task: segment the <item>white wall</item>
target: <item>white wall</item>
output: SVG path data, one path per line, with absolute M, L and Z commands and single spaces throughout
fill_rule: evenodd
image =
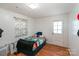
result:
M 79 22 L 76 17 L 76 16 L 79 12 L 79 4 L 76 4 L 72 11 L 71 11 L 69 24 L 69 46 L 71 51 L 71 55 L 78 55 L 79 57 L 79 37 L 77 35 L 77 31 L 79 28 Z M 75 29 L 74 26 L 77 25 L 77 27 Z
M 18 39 L 16 38 L 15 37 L 15 24 L 14 26 L 15 19 L 12 17 L 16 16 L 14 17 L 24 18 L 28 20 L 28 31 L 29 29 L 28 35 L 31 35 L 33 33 L 31 32 L 32 26 L 32 19 L 27 17 L 28 16 L 26 16 L 13 12 L 3 9 L 0 9 L 0 28 L 4 30 L 3 34 L 2 32 L 2 37 L 0 39 L 0 47 L 6 44 L 8 44 L 16 41 Z
M 14 24 L 15 20 L 14 22 L 15 19 L 13 18 L 14 16 L 17 17 L 24 18 L 28 20 L 28 29 L 29 33 L 28 31 L 28 36 L 31 35 L 36 32 L 41 31 L 42 31 L 47 39 L 47 42 L 53 44 L 66 47 L 69 47 L 71 50 L 72 55 L 79 55 L 79 45 L 78 47 L 79 43 L 79 38 L 75 33 L 74 35 L 74 31 L 76 33 L 79 28 L 79 23 L 77 24 L 78 26 L 75 30 L 74 25 L 74 23 L 79 21 L 76 20 L 76 19 L 75 17 L 77 12 L 78 14 L 79 10 L 79 6 L 78 8 L 79 5 L 77 3 L 76 7 L 72 8 L 74 9 L 72 10 L 70 15 L 68 14 L 55 15 L 55 16 L 43 18 L 35 19 L 34 20 L 30 18 L 29 18 L 26 16 L 13 12 L 6 10 L 0 8 L 0 29 L 1 27 L 4 31 L 1 38 L 0 39 L 0 47 L 6 44 L 8 44 L 16 41 L 18 38 L 15 38 L 15 28 Z M 64 29 L 63 34 L 59 35 L 55 35 L 51 32 L 53 32 L 53 27 L 52 22 L 55 21 L 63 21 L 64 26 L 63 24 L 63 31 Z M 74 19 L 75 20 L 77 21 L 73 22 L 75 21 L 73 21 Z M 70 20 L 69 18 L 70 16 Z
M 47 42 L 53 44 L 61 46 L 68 47 L 68 21 L 69 19 L 68 18 L 69 14 L 59 14 L 61 15 L 57 15 L 50 17 L 43 18 L 35 19 L 34 24 L 34 33 L 40 31 L 42 31 L 46 38 L 47 38 Z M 53 32 L 53 23 L 52 25 L 53 21 L 63 21 L 64 26 L 63 24 L 63 31 L 64 29 L 63 34 L 54 35 Z

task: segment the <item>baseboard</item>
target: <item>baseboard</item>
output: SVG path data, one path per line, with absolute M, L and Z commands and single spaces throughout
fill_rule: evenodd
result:
M 69 49 L 68 47 L 61 46 L 54 44 L 50 42 L 47 42 L 47 44 L 51 44 L 56 46 L 64 48 Z

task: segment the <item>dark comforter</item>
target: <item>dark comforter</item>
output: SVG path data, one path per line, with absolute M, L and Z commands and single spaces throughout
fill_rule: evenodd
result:
M 46 41 L 47 40 L 43 37 L 33 38 L 35 37 L 27 37 L 29 38 L 21 39 L 19 40 L 17 44 L 17 48 L 18 52 L 22 52 L 26 54 L 27 55 L 36 55 L 37 52 L 45 45 Z

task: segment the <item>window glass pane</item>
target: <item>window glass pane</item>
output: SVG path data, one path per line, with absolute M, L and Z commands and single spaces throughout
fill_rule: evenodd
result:
M 62 33 L 62 30 L 58 30 L 58 33 Z
M 54 33 L 62 33 L 62 21 L 57 21 L 59 22 L 54 22 L 53 24 L 54 26 L 53 27 Z
M 54 29 L 58 29 L 57 26 L 54 26 Z
M 62 29 L 62 26 L 58 26 L 58 29 Z
M 54 30 L 54 33 L 57 33 L 57 30 Z

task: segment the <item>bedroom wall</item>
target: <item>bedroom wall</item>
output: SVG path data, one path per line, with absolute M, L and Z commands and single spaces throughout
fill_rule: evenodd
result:
M 77 36 L 77 32 L 79 28 L 79 20 L 77 20 L 76 15 L 79 14 L 79 4 L 76 4 L 72 11 L 71 11 L 69 24 L 69 45 L 71 53 L 71 55 L 73 55 L 77 56 L 78 55 L 79 57 L 79 37 Z
M 8 44 L 14 42 L 18 40 L 18 38 L 15 38 L 15 31 L 14 20 L 16 19 L 12 18 L 15 16 L 16 17 L 24 18 L 28 20 L 28 35 L 31 35 L 32 33 L 32 19 L 28 17 L 14 12 L 0 8 L 0 28 L 4 30 L 3 34 L 2 32 L 2 37 L 0 39 L 0 47 L 6 44 Z
M 57 45 L 66 47 L 70 46 L 68 44 L 68 21 L 69 19 L 68 18 L 69 14 L 67 13 L 65 14 L 61 14 L 50 17 L 41 18 L 37 19 L 35 19 L 34 24 L 34 33 L 40 31 L 42 31 L 45 36 L 47 39 L 47 41 L 48 43 Z M 53 23 L 52 25 L 53 21 L 63 21 L 63 31 L 64 29 L 63 34 L 53 34 Z

